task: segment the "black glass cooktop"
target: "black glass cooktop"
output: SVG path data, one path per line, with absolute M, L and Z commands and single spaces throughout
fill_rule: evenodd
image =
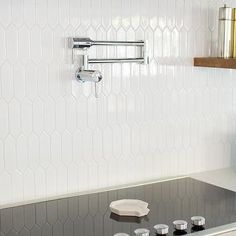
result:
M 165 182 L 157 183 L 117 190 L 62 199 L 9 208 L 0 210 L 0 236 L 51 236 L 111 236 L 119 232 L 124 232 L 133 235 L 136 228 L 147 228 L 151 230 L 151 235 L 155 235 L 153 229 L 154 225 L 160 223 L 166 224 L 170 226 L 170 231 L 169 236 L 173 234 L 172 222 L 177 219 L 185 220 L 189 222 L 188 233 L 191 233 L 190 220 L 191 216 L 198 215 L 206 217 L 206 228 L 210 228 L 230 223 L 236 222 L 236 193 L 228 190 L 211 185 L 189 178 L 184 178 Z M 140 219 L 136 218 L 122 217 L 112 214 L 109 209 L 110 202 L 116 200 L 125 198 L 135 198 L 143 200 L 149 203 L 150 212 L 147 216 Z

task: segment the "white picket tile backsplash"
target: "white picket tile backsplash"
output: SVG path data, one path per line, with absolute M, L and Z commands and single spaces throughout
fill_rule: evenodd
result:
M 194 68 L 191 61 L 194 56 L 216 56 L 217 42 L 217 21 L 218 9 L 225 2 L 236 8 L 234 1 L 211 0 L 52 0 L 5 0 L 0 2 L 0 187 L 0 205 L 4 204 L 111 186 L 128 183 L 226 167 L 234 163 L 231 151 L 235 139 L 236 125 L 236 72 L 232 70 Z M 90 66 L 102 70 L 104 80 L 98 84 L 99 98 L 94 98 L 94 87 L 90 83 L 79 84 L 74 78 L 76 67 L 71 60 L 72 51 L 67 48 L 67 38 L 73 36 L 87 36 L 93 39 L 127 40 L 148 39 L 150 48 L 150 66 L 123 64 Z M 90 49 L 91 57 L 118 56 L 122 57 L 135 55 L 134 48 L 101 48 Z

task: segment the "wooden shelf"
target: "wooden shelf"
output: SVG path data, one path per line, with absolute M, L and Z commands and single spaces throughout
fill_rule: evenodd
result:
M 194 58 L 194 66 L 201 67 L 208 67 L 219 68 L 236 69 L 236 58 L 224 59 L 224 58 L 206 57 L 202 57 L 200 58 Z

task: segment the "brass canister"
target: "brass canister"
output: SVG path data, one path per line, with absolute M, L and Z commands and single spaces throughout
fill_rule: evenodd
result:
M 236 58 L 236 8 L 234 8 L 234 42 L 233 53 L 233 57 Z
M 222 6 L 219 10 L 219 14 L 218 31 L 218 54 L 217 52 L 218 57 L 223 58 L 232 58 L 233 56 L 234 42 L 234 8 L 227 7 L 225 4 L 223 8 Z

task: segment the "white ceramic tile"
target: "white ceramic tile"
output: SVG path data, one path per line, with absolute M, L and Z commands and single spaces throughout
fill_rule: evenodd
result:
M 15 171 L 11 173 L 12 179 L 12 202 L 19 201 L 24 201 L 24 190 L 23 192 L 24 188 L 23 175 L 22 173 L 18 171 Z
M 17 160 L 17 168 L 23 172 L 28 166 L 28 141 L 27 136 L 23 135 L 21 135 L 17 138 L 16 142 Z
M 9 25 L 11 21 L 11 1 L 9 0 L 5 1 L 2 1 L 0 4 L 0 20 L 1 24 L 5 27 Z
M 77 119 L 76 104 L 76 100 L 72 97 L 66 99 L 66 127 L 69 132 L 73 133 L 74 131 L 77 127 Z
M 42 40 L 41 29 L 38 25 L 34 25 L 32 29 L 31 27 L 30 34 L 30 56 L 34 63 L 39 63 L 42 57 L 42 43 L 41 45 Z
M 28 134 L 28 163 L 29 165 L 32 170 L 38 166 L 40 165 L 40 158 L 39 160 L 40 154 L 39 137 L 33 133 L 32 132 L 29 136 Z M 34 174 L 32 173 L 31 173 L 32 175 Z
M 113 146 L 112 137 L 112 131 L 110 127 L 108 127 L 103 130 L 103 154 L 105 159 L 109 159 L 112 155 L 112 148 L 113 150 L 112 144 Z M 106 145 L 106 143 L 107 143 L 110 142 L 110 145 Z
M 3 171 L 2 173 L 1 171 L 0 180 L 0 187 L 4 190 L 2 194 L 1 200 L 1 204 L 8 204 L 6 203 L 11 202 L 12 193 L 11 190 L 12 186 L 11 188 L 11 178 L 12 178 L 10 174 L 5 171 Z M 16 200 L 15 198 L 16 202 L 18 199 Z
M 62 160 L 63 164 L 67 166 L 67 165 L 71 164 L 71 163 L 73 156 L 73 148 L 72 135 L 67 131 L 65 131 L 62 135 Z
M 36 67 L 33 63 L 29 63 L 25 68 L 25 73 L 26 91 L 26 95 L 29 99 L 34 100 L 37 96 L 37 82 L 36 71 Z
M 9 122 L 8 107 L 6 102 L 4 101 L 0 101 L 0 108 L 2 112 L 0 118 L 0 137 L 3 139 L 7 136 L 9 128 Z
M 17 28 L 14 26 L 12 25 L 8 27 L 6 31 L 6 48 L 7 58 L 11 61 L 16 61 L 18 53 L 18 39 Z
M 87 107 L 88 111 L 88 119 L 87 117 L 88 123 L 88 127 L 91 127 L 89 128 L 94 129 L 97 125 L 98 118 L 97 117 L 97 107 L 96 98 L 92 96 L 88 98 L 88 104 L 87 102 L 88 109 Z
M 35 183 L 34 174 L 32 170 L 28 169 L 26 169 L 23 174 L 23 178 L 24 186 L 23 184 L 24 189 L 23 191 L 24 195 L 24 199 L 31 199 L 35 198 L 35 190 L 36 186 Z
M 109 175 L 108 174 L 108 162 L 107 162 L 103 159 L 102 158 L 99 162 L 98 169 L 98 179 L 99 183 L 98 184 L 99 188 L 103 188 L 104 186 L 108 186 L 108 180 L 105 176 Z M 104 181 L 102 180 L 103 178 L 104 180 Z
M 28 0 L 24 0 L 24 20 L 25 24 L 29 27 L 32 27 L 35 23 L 35 18 L 36 2 L 34 1 Z
M 48 27 L 44 27 L 44 30 L 42 32 L 42 61 L 48 63 L 52 61 L 53 53 L 53 33 L 50 27 L 46 26 Z
M 0 63 L 1 65 L 4 60 L 5 60 L 6 54 L 5 38 L 5 33 L 4 29 L 0 26 L 0 44 L 2 45 L 2 49 L 0 53 Z
M 5 168 L 8 172 L 9 171 L 12 169 L 16 169 L 16 148 L 15 139 L 10 135 L 9 134 L 5 140 L 4 150 L 5 162 Z
M 78 189 L 78 166 L 73 163 L 70 163 L 69 167 L 68 165 L 68 191 L 71 192 L 76 192 Z
M 1 172 L 4 171 L 4 161 L 5 163 L 4 158 L 4 145 L 1 141 L 0 144 L 0 170 Z
M 56 114 L 56 129 L 61 132 L 63 132 L 65 130 L 66 124 L 66 114 L 65 114 L 66 112 L 65 101 L 64 99 L 60 97 L 61 98 L 59 98 L 55 101 L 56 105 L 55 104 Z
M 61 158 L 61 148 L 57 148 L 60 147 L 61 147 L 61 142 L 62 142 L 60 134 L 61 133 L 55 132 L 51 134 L 51 164 L 56 165 L 60 164 Z
M 48 84 L 48 88 L 50 95 L 52 98 L 56 98 L 60 96 L 60 86 L 59 69 L 59 65 L 57 64 L 50 64 L 48 71 L 48 75 L 50 79 L 49 78 Z
M 44 115 L 44 108 L 43 104 L 44 105 L 40 98 L 39 97 L 33 102 L 32 107 L 33 105 L 33 131 L 39 134 L 43 132 L 44 122 L 43 123 L 44 119 L 43 121 Z
M 41 197 L 39 198 L 44 198 L 46 195 L 46 176 L 45 169 L 40 167 L 35 170 L 35 195 Z
M 17 27 L 18 25 L 18 27 L 22 25 L 23 21 L 23 5 L 24 1 L 22 0 L 13 0 L 11 3 L 11 13 L 12 21 Z
M 136 1 L 132 0 L 131 3 L 131 9 L 134 9 L 131 12 L 131 26 L 135 29 L 137 29 L 140 23 L 140 15 L 136 13 L 140 12 L 139 11 L 139 6 Z
M 64 30 L 63 29 L 60 25 L 57 25 L 57 26 L 52 33 L 53 33 L 53 62 L 57 64 L 54 64 L 58 66 L 58 63 L 55 62 L 60 62 L 64 61 L 64 57 L 66 44 L 66 39 L 61 37 L 61 36 L 65 34 Z M 68 35 L 69 36 L 72 34 Z M 53 71 L 55 71 L 54 69 Z
M 59 22 L 62 27 L 65 28 L 69 25 L 69 1 L 65 0 L 58 0 L 59 4 Z
M 89 163 L 88 168 L 88 188 L 90 189 L 94 189 L 96 185 L 97 186 L 99 185 L 98 181 L 99 183 L 98 176 L 98 166 L 96 162 L 94 161 L 93 161 Z
M 35 3 L 35 8 L 36 18 L 36 22 L 40 27 L 44 27 L 47 23 L 47 1 L 45 0 L 36 0 Z
M 81 160 L 78 166 L 78 172 L 79 176 L 78 177 L 79 181 L 79 185 L 78 187 L 79 191 L 86 191 L 84 190 L 88 189 L 88 165 L 82 160 Z
M 41 99 L 41 100 L 45 100 L 48 94 L 48 68 L 46 64 L 44 63 L 40 63 L 36 71 L 37 80 L 37 84 L 38 94 Z
M 15 137 L 17 137 L 21 132 L 21 109 L 20 104 L 16 99 L 12 99 L 10 103 L 9 104 L 9 121 L 10 133 Z
M 1 79 L 2 95 L 4 98 L 4 100 L 9 101 L 13 96 L 14 89 L 13 88 L 13 77 L 12 66 L 7 62 L 1 66 Z
M 77 26 L 80 22 L 78 21 L 80 21 L 79 17 L 80 19 L 80 14 L 82 11 L 81 7 L 80 6 L 80 1 L 75 0 L 71 0 L 73 1 L 70 1 L 69 7 L 70 17 L 70 24 L 74 26 Z
M 50 136 L 45 132 L 41 134 L 39 139 L 39 143 L 40 151 L 39 149 L 40 155 L 40 165 L 44 168 L 46 169 L 49 165 L 50 163 L 51 148 L 49 147 L 51 147 Z
M 28 134 L 32 132 L 32 123 L 33 125 L 32 116 L 32 109 L 33 111 L 32 103 L 28 100 L 25 99 L 22 103 L 21 101 L 21 121 L 22 133 L 24 134 Z
M 83 155 L 83 147 L 82 149 L 83 139 L 82 132 L 80 131 L 78 131 L 73 134 L 73 162 L 74 162 L 78 165 L 80 164 L 81 158 Z
M 119 127 L 118 125 L 113 127 L 113 144 L 114 142 L 113 149 L 113 156 L 117 158 L 119 158 L 121 156 L 122 150 L 122 135 L 120 125 Z M 96 152 L 95 155 L 96 157 Z
M 50 26 L 54 28 L 58 23 L 59 13 L 58 15 L 59 7 L 59 0 L 52 0 L 47 2 L 47 22 Z M 44 13 L 45 15 L 45 12 Z
M 68 191 L 68 171 L 67 167 L 62 164 L 61 164 L 57 166 L 56 171 L 56 184 L 57 194 L 61 194 L 69 192 Z
M 99 160 L 99 161 L 103 159 L 103 147 L 102 149 L 103 142 L 102 137 L 102 133 L 101 129 L 96 129 L 95 131 L 94 129 L 93 136 L 93 155 L 94 159 Z
M 14 66 L 13 71 L 14 89 L 14 94 L 15 98 L 19 100 L 21 103 L 24 98 L 26 93 L 25 90 L 25 67 L 23 65 L 17 64 L 15 65 Z
M 51 165 L 46 169 L 45 173 L 46 171 L 46 195 L 49 196 L 55 196 L 57 192 L 56 191 L 56 184 L 57 180 L 56 173 L 56 168 L 55 168 Z
M 84 133 L 82 139 L 83 137 L 83 141 L 81 147 L 83 151 L 83 160 L 87 160 L 85 161 L 89 162 L 93 160 L 93 135 L 92 130 L 88 128 L 89 129 L 86 129 Z
M 51 134 L 55 129 L 55 119 L 56 121 L 55 114 L 55 104 L 54 100 L 49 97 L 47 97 L 46 101 L 44 103 L 44 130 L 49 134 Z
M 151 0 L 145 1 L 127 0 L 72 1 L 60 0 L 46 1 L 13 0 L 0 2 L 0 153 L 0 187 L 8 186 L 6 192 L 0 196 L 0 203 L 5 203 L 92 189 L 140 180 L 183 174 L 229 166 L 231 157 L 230 150 L 235 137 L 235 71 L 195 68 L 191 67 L 193 56 L 201 56 L 216 55 L 217 43 L 217 21 L 218 7 L 222 6 L 224 1 L 200 0 Z M 89 68 L 101 70 L 104 78 L 99 85 L 99 99 L 94 98 L 94 86 L 88 83 L 80 84 L 74 79 L 75 66 L 71 59 L 72 52 L 67 48 L 66 37 L 82 36 L 103 40 L 118 40 L 149 39 L 150 63 L 148 67 L 136 64 L 116 65 L 96 65 Z M 100 47 L 91 49 L 90 57 L 133 57 L 137 51 L 133 48 Z M 31 218 L 27 225 L 31 228 Z M 31 232 L 38 232 L 36 227 Z M 46 226 L 45 232 L 51 228 Z

